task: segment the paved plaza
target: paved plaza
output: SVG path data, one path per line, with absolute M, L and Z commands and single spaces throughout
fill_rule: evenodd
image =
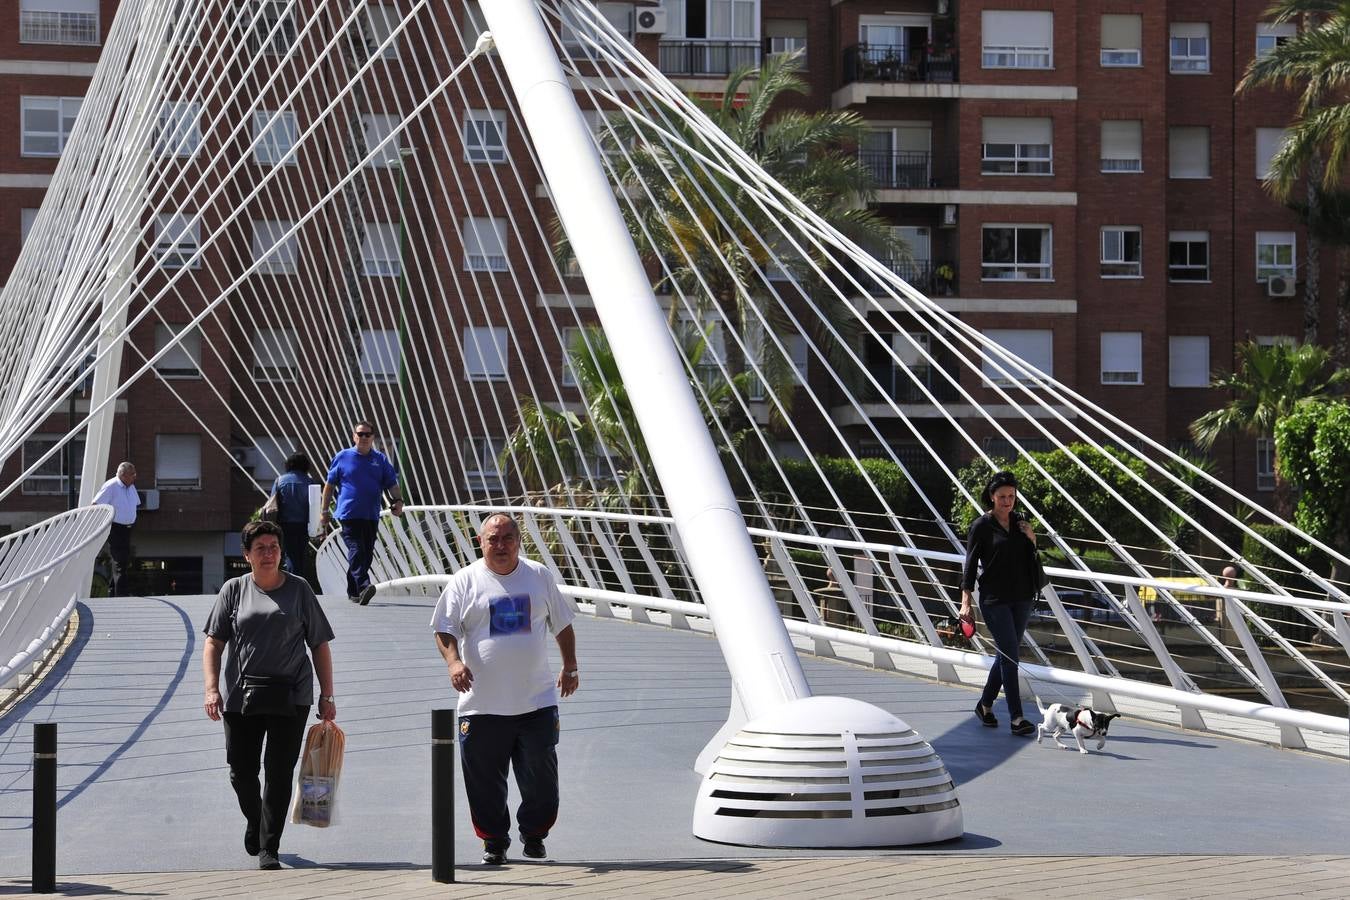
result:
M 380 596 L 367 608 L 325 600 L 333 625 L 339 721 L 349 732 L 338 824 L 329 830 L 290 826 L 282 841 L 283 872 L 258 872 L 241 847 L 242 821 L 228 783 L 221 730 L 201 713 L 200 632 L 211 597 L 161 597 L 94 600 L 81 607 L 79 629 L 68 651 L 35 691 L 0 717 L 0 895 L 29 892 L 31 724 L 55 720 L 60 728 L 58 888 L 68 895 L 136 897 L 708 896 L 1017 897 L 1064 891 L 1107 897 L 1345 897 L 1350 873 L 1350 762 L 1123 719 L 1115 723 L 1105 752 L 1082 756 L 982 728 L 970 713 L 974 690 L 808 657 L 803 660 L 814 691 L 864 699 L 904 718 L 937 748 L 959 786 L 966 832 L 962 839 L 934 846 L 860 851 L 786 851 L 716 845 L 693 838 L 689 825 L 698 779 L 691 762 L 726 717 L 729 679 L 716 642 L 705 635 L 586 617 L 577 620 L 582 690 L 563 705 L 562 818 L 548 842 L 550 861 L 484 869 L 461 795 L 457 799 L 457 885 L 436 885 L 430 879 L 430 710 L 452 704 L 449 685 L 426 625 L 432 601 L 423 597 Z

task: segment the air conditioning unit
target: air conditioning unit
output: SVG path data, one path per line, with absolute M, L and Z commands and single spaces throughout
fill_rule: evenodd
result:
M 235 462 L 239 464 L 243 469 L 251 470 L 255 469 L 260 463 L 259 455 L 255 447 L 247 446 L 231 447 L 230 452 Z
M 954 227 L 957 223 L 957 204 L 944 204 L 942 211 L 941 227 Z
M 660 8 L 645 8 L 636 10 L 635 21 L 635 32 L 639 34 L 664 34 L 668 29 L 668 11 Z
M 1294 279 L 1286 276 L 1270 276 L 1267 280 L 1266 284 L 1267 294 L 1270 297 L 1291 297 L 1295 295 L 1295 284 Z
M 160 491 L 156 489 L 139 490 L 141 502 L 140 509 L 144 511 L 154 511 L 160 509 Z

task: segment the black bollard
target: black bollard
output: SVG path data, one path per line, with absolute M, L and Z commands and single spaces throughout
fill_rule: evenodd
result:
M 57 723 L 39 723 L 34 726 L 32 841 L 31 891 L 35 893 L 54 893 L 56 889 L 57 745 Z
M 436 883 L 453 883 L 455 879 L 454 788 L 455 710 L 435 708 L 432 712 L 432 778 L 431 782 L 432 806 L 432 876 Z

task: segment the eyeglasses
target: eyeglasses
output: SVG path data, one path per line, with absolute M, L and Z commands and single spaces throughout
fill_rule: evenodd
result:
M 359 431 L 355 432 L 355 436 L 359 438 L 366 438 L 375 436 L 373 432 L 365 431 Z

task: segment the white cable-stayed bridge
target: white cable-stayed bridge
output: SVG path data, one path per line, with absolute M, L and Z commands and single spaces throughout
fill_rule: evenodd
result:
M 1053 557 L 1045 606 L 1026 642 L 1033 679 L 1099 707 L 1331 753 L 1345 747 L 1349 641 L 1347 591 L 1308 559 L 1350 562 L 1121 418 L 1050 378 L 908 285 L 849 236 L 849 220 L 774 181 L 737 135 L 673 85 L 587 2 L 408 3 L 376 22 L 361 3 L 124 0 L 50 189 L 0 301 L 0 339 L 16 365 L 0 386 L 0 453 L 11 458 L 79 381 L 91 382 L 89 412 L 65 437 L 84 439 L 83 503 L 106 472 L 115 402 L 138 379 L 157 379 L 216 454 L 240 444 L 330 458 L 356 418 L 379 420 L 415 508 L 382 526 L 376 569 L 386 586 L 426 592 L 473 556 L 472 531 L 490 510 L 514 509 L 537 555 L 586 609 L 681 627 L 706 618 L 720 640 L 734 687 L 727 726 L 703 753 L 695 834 L 738 843 L 833 846 L 909 843 L 961 834 L 960 793 L 938 756 L 899 718 L 857 701 L 813 696 L 792 637 L 829 656 L 858 651 L 882 668 L 917 659 L 934 678 L 955 681 L 986 664 L 993 645 L 945 646 L 939 621 L 955 611 L 964 522 L 977 511 L 973 487 L 997 467 L 985 437 L 1019 451 L 1025 435 L 1065 456 L 1063 470 L 1026 456 L 1043 490 L 1023 496 Z M 0 586 L 0 676 L 18 678 L 48 649 L 79 593 L 78 577 L 49 578 L 54 545 L 71 573 L 91 564 L 107 515 L 89 506 L 4 540 Z M 852 774 L 847 798 L 781 771 L 782 757 L 894 776 L 873 799 Z M 209 401 L 189 396 L 165 370 L 184 363 L 201 370 Z M 1225 590 L 1214 577 L 1229 560 L 1242 564 L 1243 584 Z M 320 545 L 320 579 L 330 579 L 339 537 Z M 736 778 L 735 797 L 717 797 L 718 778 Z M 1266 566 L 1243 558 L 1244 546 L 1261 547 Z M 0 491 L 15 492 L 41 458 Z

